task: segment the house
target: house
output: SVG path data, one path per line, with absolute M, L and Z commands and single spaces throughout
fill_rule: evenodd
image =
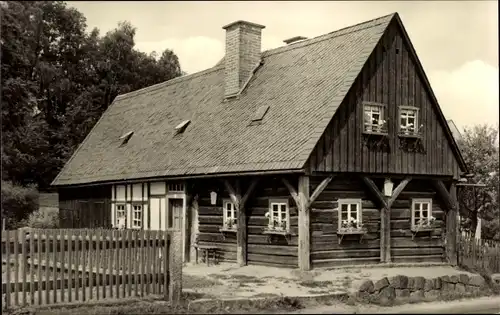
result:
M 318 267 L 387 262 L 456 262 L 455 239 L 457 227 L 456 184 L 467 168 L 399 16 L 395 13 L 310 39 L 299 37 L 289 40 L 285 46 L 261 52 L 261 38 L 264 26 L 240 20 L 223 27 L 226 33 L 226 50 L 223 60 L 210 69 L 118 96 L 102 116 L 53 182 L 59 191 L 62 227 L 112 227 L 124 216 L 128 229 L 181 229 L 183 234 L 185 260 L 193 259 L 193 243 L 217 246 L 221 259 L 245 264 L 259 264 L 307 269 Z

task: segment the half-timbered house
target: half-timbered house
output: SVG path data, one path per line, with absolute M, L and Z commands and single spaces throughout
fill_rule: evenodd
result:
M 192 259 L 194 243 L 216 246 L 222 260 L 248 264 L 261 264 L 308 269 L 316 267 L 389 262 L 457 262 L 455 253 L 457 224 L 456 183 L 467 171 L 461 154 L 398 14 L 392 14 L 313 38 L 296 37 L 285 41 L 285 46 L 261 52 L 261 37 L 264 26 L 240 20 L 223 27 L 226 33 L 225 57 L 213 68 L 118 96 L 108 108 L 53 182 L 59 192 L 62 227 L 114 227 L 121 218 L 129 229 L 182 229 L 185 260 Z

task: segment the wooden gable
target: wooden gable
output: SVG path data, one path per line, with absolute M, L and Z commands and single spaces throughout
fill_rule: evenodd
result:
M 451 132 L 437 103 L 416 55 L 398 16 L 396 16 L 392 21 L 341 105 L 311 154 L 307 166 L 309 172 L 357 172 L 452 176 L 456 178 L 462 173 L 466 171 L 463 160 Z M 363 128 L 364 120 L 364 103 L 371 102 L 383 104 L 387 123 L 387 133 L 385 137 L 366 135 Z M 419 116 L 418 125 L 423 124 L 422 133 L 420 139 L 409 139 L 399 136 L 400 106 L 412 106 L 418 108 Z

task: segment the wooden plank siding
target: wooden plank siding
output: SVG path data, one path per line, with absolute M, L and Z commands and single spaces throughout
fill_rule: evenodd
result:
M 380 261 L 380 212 L 379 208 L 364 186 L 362 181 L 353 176 L 343 175 L 332 180 L 321 194 L 311 205 L 311 261 L 313 268 L 375 263 Z M 413 180 L 405 189 L 394 203 L 391 210 L 391 253 L 393 262 L 413 262 L 417 261 L 430 262 L 444 262 L 444 240 L 445 214 L 436 195 L 424 180 Z M 338 198 L 362 198 L 362 221 L 368 231 L 360 244 L 358 236 L 346 236 L 340 245 L 338 241 L 337 231 L 338 227 Z M 411 198 L 433 198 L 433 215 L 441 228 L 435 229 L 431 238 L 427 235 L 418 235 L 412 240 L 411 223 Z M 310 179 L 311 191 L 320 183 L 323 177 L 315 176 Z M 381 187 L 383 182 L 376 180 L 377 186 Z
M 446 122 L 439 119 L 437 108 L 433 106 L 429 92 L 410 52 L 410 48 L 404 41 L 398 24 L 393 21 L 377 46 L 351 89 L 311 154 L 307 165 L 310 172 L 354 172 L 453 176 L 458 178 L 460 170 L 459 164 L 445 131 Z M 369 149 L 363 140 L 363 102 L 373 102 L 386 104 L 385 118 L 388 122 L 388 150 Z M 403 151 L 400 147 L 400 140 L 397 134 L 399 129 L 399 106 L 414 106 L 419 108 L 419 125 L 424 124 L 422 141 L 425 152 L 421 153 Z
M 94 186 L 74 188 L 59 188 L 59 208 L 60 228 L 111 228 L 111 185 L 104 185 L 102 186 Z
M 266 265 L 286 267 L 298 267 L 298 213 L 295 203 L 288 190 L 281 181 L 279 177 L 263 177 L 246 203 L 248 243 L 247 254 L 247 261 L 249 265 Z M 229 194 L 224 187 L 221 181 L 214 181 L 213 185 L 217 185 L 218 192 L 216 205 L 210 205 L 210 185 L 199 181 L 198 216 L 199 232 L 198 243 L 208 245 L 216 245 L 219 249 L 220 261 L 236 262 L 236 233 L 220 233 L 219 228 L 223 226 L 222 199 L 229 199 Z M 292 235 L 288 240 L 281 236 L 273 236 L 271 240 L 263 232 L 269 223 L 264 214 L 269 211 L 269 199 L 277 199 L 287 199 L 290 209 L 290 226 Z M 246 191 L 248 184 L 242 186 L 242 191 Z M 295 180 L 293 185 L 298 185 Z

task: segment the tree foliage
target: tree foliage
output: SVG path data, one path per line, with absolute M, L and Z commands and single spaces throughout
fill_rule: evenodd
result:
M 475 175 L 467 181 L 473 183 L 487 185 L 483 188 L 461 187 L 459 193 L 460 210 L 462 217 L 467 218 L 463 223 L 463 228 L 470 231 L 475 232 L 477 224 L 478 215 L 482 220 L 482 238 L 496 239 L 500 240 L 500 214 L 498 201 L 499 181 L 499 148 L 497 142 L 499 130 L 498 126 L 494 127 L 486 125 L 477 125 L 471 128 L 465 128 L 463 137 L 459 144 L 470 173 Z
M 2 23 L 1 33 L 2 135 L 2 177 L 20 185 L 36 184 L 42 189 L 47 188 L 64 164 L 117 95 L 171 79 L 182 74 L 177 56 L 167 48 L 157 60 L 154 53 L 149 55 L 134 49 L 136 28 L 128 22 L 122 22 L 114 29 L 101 36 L 98 28 L 86 33 L 86 20 L 82 13 L 60 1 L 40 1 L 34 2 L 10 1 L 2 3 L 1 17 Z
M 2 219 L 6 221 L 5 225 L 7 229 L 15 229 L 21 227 L 22 222 L 28 218 L 30 214 L 38 209 L 38 201 L 39 195 L 36 189 L 32 187 L 22 187 L 3 180 L 1 182 L 1 209 Z

